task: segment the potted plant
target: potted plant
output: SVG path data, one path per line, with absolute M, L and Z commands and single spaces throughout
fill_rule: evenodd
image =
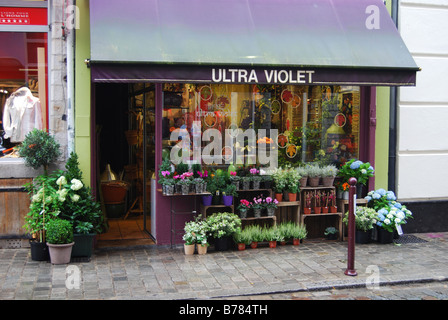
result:
M 404 205 L 396 201 L 396 197 L 394 192 L 385 190 L 381 188 L 370 192 L 369 192 L 365 198 L 368 201 L 367 206 L 374 209 L 377 213 L 376 221 L 378 242 L 383 243 L 389 243 L 393 241 L 393 237 L 397 226 L 399 227 L 407 222 L 407 219 L 412 218 L 412 212 Z
M 190 190 L 190 186 L 192 182 L 191 178 L 192 174 L 193 173 L 185 172 L 181 175 L 180 174 L 180 178 L 177 183 L 181 186 L 181 193 L 182 195 L 186 195 L 189 194 Z
M 197 225 L 196 221 L 190 221 L 185 223 L 184 230 L 183 241 L 185 242 L 184 245 L 184 251 L 185 255 L 193 255 L 195 250 L 196 239 L 196 235 L 198 231 Z
M 308 166 L 300 166 L 296 168 L 296 170 L 300 176 L 300 187 L 302 187 L 302 188 L 307 186 L 308 174 L 308 167 L 310 166 L 306 165 Z
M 237 208 L 240 214 L 240 218 L 243 219 L 243 218 L 247 218 L 247 214 L 251 207 L 252 203 L 245 199 L 241 199 L 238 208 Z
M 261 227 L 258 225 L 249 225 L 244 228 L 244 233 L 245 231 L 248 235 L 248 237 L 247 241 L 250 241 L 250 245 L 252 249 L 253 249 L 257 248 L 258 244 L 258 242 L 264 241 Z
M 263 188 L 267 189 L 271 189 L 272 187 L 272 183 L 273 179 L 271 175 L 263 175 L 261 176 L 262 178 Z
M 296 201 L 297 195 L 298 190 L 299 192 L 299 185 L 301 176 L 300 176 L 299 172 L 295 169 L 288 169 L 286 173 L 286 186 L 288 193 L 289 201 Z
M 312 187 L 318 187 L 319 185 L 320 178 L 322 173 L 321 167 L 319 165 L 315 164 L 308 166 L 308 184 Z
M 355 217 L 355 242 L 362 244 L 369 243 L 371 239 L 372 235 L 372 230 L 374 226 L 377 216 L 377 212 L 373 208 L 365 207 L 357 207 Z M 349 213 L 347 212 L 343 220 L 348 226 Z
M 283 196 L 283 192 L 286 188 L 287 184 L 287 177 L 284 170 L 281 168 L 277 168 L 273 173 L 274 190 L 276 199 L 280 202 L 281 201 L 282 201 Z
M 203 193 L 203 186 L 204 182 L 203 178 L 199 177 L 192 179 L 192 184 L 194 185 L 194 189 L 195 193 L 199 194 Z
M 311 208 L 313 197 L 313 192 L 311 191 L 305 191 L 304 194 L 305 201 L 305 205 L 303 211 L 304 209 L 304 214 L 311 214 Z
M 199 255 L 203 255 L 207 253 L 207 249 L 209 245 L 207 238 L 207 234 L 208 228 L 206 221 L 197 219 L 196 221 L 197 225 L 197 231 L 195 235 L 196 237 L 196 242 L 197 250 Z
M 249 245 L 250 245 L 251 241 L 250 229 L 244 229 L 237 232 L 235 233 L 233 237 L 234 241 L 237 245 L 238 250 L 241 251 L 245 250 L 246 246 Z
M 59 144 L 53 137 L 43 130 L 34 129 L 26 135 L 24 140 L 18 149 L 19 156 L 25 159 L 25 165 L 37 170 L 43 167 L 43 174 L 36 177 L 33 182 L 25 185 L 27 191 L 31 198 L 30 209 L 25 218 L 25 224 L 23 227 L 28 231 L 32 238 L 30 240 L 31 256 L 33 260 L 41 261 L 45 261 L 49 259 L 49 255 L 45 237 L 45 223 L 57 215 L 57 201 L 52 200 L 50 204 L 43 200 L 45 196 L 54 193 L 48 181 L 48 169 L 49 165 L 56 161 L 61 153 Z
M 336 166 L 332 165 L 327 165 L 322 168 L 322 183 L 324 187 L 329 187 L 333 186 L 334 180 L 337 175 L 339 170 L 338 170 Z
M 52 264 L 66 264 L 70 262 L 72 248 L 74 244 L 73 237 L 73 227 L 71 223 L 67 220 L 56 218 L 49 221 L 46 226 L 46 230 L 47 236 L 46 241 L 49 248 L 50 260 Z
M 85 257 L 90 258 L 93 250 L 95 236 L 103 231 L 104 227 L 104 219 L 101 204 L 94 199 L 90 189 L 82 181 L 82 172 L 79 167 L 78 157 L 76 153 L 72 151 L 65 167 L 67 171 L 57 171 L 54 173 L 56 178 L 56 184 L 58 189 L 59 199 L 61 201 L 59 218 L 68 220 L 72 223 L 74 231 L 74 245 L 72 249 L 72 257 Z
M 168 159 L 164 159 L 161 164 L 159 168 L 158 174 L 159 178 L 158 183 L 162 185 L 162 194 L 166 195 L 170 195 L 174 194 L 174 185 L 175 185 L 173 177 L 174 173 L 172 171 L 171 173 L 172 166 L 171 168 L 171 163 Z
M 227 184 L 223 192 L 223 196 L 222 194 L 223 200 L 223 204 L 226 206 L 231 206 L 233 203 L 233 198 L 237 196 L 238 194 L 236 190 L 236 186 L 233 184 Z
M 302 240 L 306 238 L 307 234 L 306 226 L 304 224 L 300 224 L 294 223 L 290 232 L 293 241 L 293 245 L 299 245 Z
M 324 236 L 325 235 L 327 240 L 336 240 L 338 236 L 338 230 L 334 227 L 327 227 L 324 232 Z
M 330 212 L 333 213 L 337 213 L 336 199 L 336 195 L 334 189 L 332 189 L 329 194 L 328 199 L 330 207 Z
M 315 190 L 314 195 L 314 205 L 313 209 L 315 214 L 320 214 L 321 212 L 321 195 L 322 197 L 321 191 Z
M 261 180 L 262 180 L 261 176 L 259 175 L 260 171 L 256 168 L 252 168 L 249 170 L 252 183 L 252 189 L 258 190 L 259 189 L 260 189 Z
M 322 190 L 321 195 L 322 213 L 328 213 L 329 211 L 329 196 L 328 192 Z
M 252 178 L 249 176 L 243 176 L 242 178 L 241 176 L 241 181 L 242 189 L 245 190 L 250 190 L 250 186 Z
M 262 210 L 265 208 L 265 199 L 261 196 L 257 196 L 259 197 L 254 197 L 253 200 L 251 208 L 253 209 L 254 215 L 254 216 L 258 218 L 261 217 Z
M 236 171 L 233 171 L 229 172 L 229 179 L 231 183 L 235 185 L 237 192 L 240 188 L 240 185 L 241 177 L 237 175 L 237 173 Z
M 223 251 L 228 250 L 229 246 L 229 241 L 235 233 L 241 229 L 241 220 L 237 215 L 230 212 L 224 212 L 220 213 L 215 213 L 208 217 L 206 221 L 207 230 L 207 234 L 214 239 L 215 250 L 219 251 Z
M 276 208 L 278 207 L 278 201 L 275 199 L 270 198 L 272 197 L 266 197 L 265 202 L 265 207 L 267 211 L 267 215 L 270 216 L 274 216 Z
M 353 159 L 345 163 L 339 170 L 338 174 L 342 179 L 343 183 L 348 182 L 351 177 L 357 178 L 357 197 L 361 198 L 363 194 L 363 189 L 367 182 L 369 178 L 374 175 L 374 169 L 369 162 L 365 163 L 359 160 Z

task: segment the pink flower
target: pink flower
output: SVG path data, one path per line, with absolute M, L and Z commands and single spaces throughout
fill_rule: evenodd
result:
M 252 168 L 251 170 L 250 168 L 250 173 L 254 175 L 259 173 L 259 170 L 255 169 L 257 168 Z
M 232 171 L 230 173 L 231 176 L 236 176 L 236 172 Z
M 162 175 L 165 177 L 170 175 L 172 173 L 169 171 L 162 171 Z
M 173 176 L 174 179 L 179 179 L 181 177 L 178 175 Z

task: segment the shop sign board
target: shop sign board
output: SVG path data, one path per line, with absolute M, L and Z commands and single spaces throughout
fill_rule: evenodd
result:
M 16 25 L 14 26 L 23 25 L 47 25 L 47 8 L 33 8 L 11 7 L 0 7 L 0 25 Z

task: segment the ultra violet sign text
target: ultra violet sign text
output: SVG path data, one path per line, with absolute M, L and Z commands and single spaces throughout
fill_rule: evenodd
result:
M 212 74 L 212 82 L 237 83 L 261 83 L 284 84 L 309 84 L 313 83 L 313 75 L 315 71 L 311 70 L 288 70 L 280 69 L 282 70 L 270 69 L 249 69 L 227 68 L 214 68 L 211 70 Z

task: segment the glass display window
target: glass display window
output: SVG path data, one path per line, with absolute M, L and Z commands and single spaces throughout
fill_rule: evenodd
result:
M 172 83 L 163 85 L 163 118 L 162 122 L 163 156 L 168 157 L 176 163 L 181 162 L 198 163 L 214 166 L 224 166 L 229 164 L 260 165 L 267 165 L 262 152 L 267 152 L 267 159 L 272 162 L 275 155 L 275 166 L 292 165 L 311 162 L 339 164 L 349 159 L 359 157 L 360 111 L 360 88 L 352 86 L 302 86 L 280 85 L 218 84 L 189 84 Z
M 0 85 L 0 133 L 2 138 L 0 147 L 2 150 L 9 149 L 20 143 L 28 132 L 35 128 L 41 129 L 46 127 L 47 111 L 47 92 L 48 70 L 47 66 L 48 44 L 47 33 L 43 32 L 0 32 Z

